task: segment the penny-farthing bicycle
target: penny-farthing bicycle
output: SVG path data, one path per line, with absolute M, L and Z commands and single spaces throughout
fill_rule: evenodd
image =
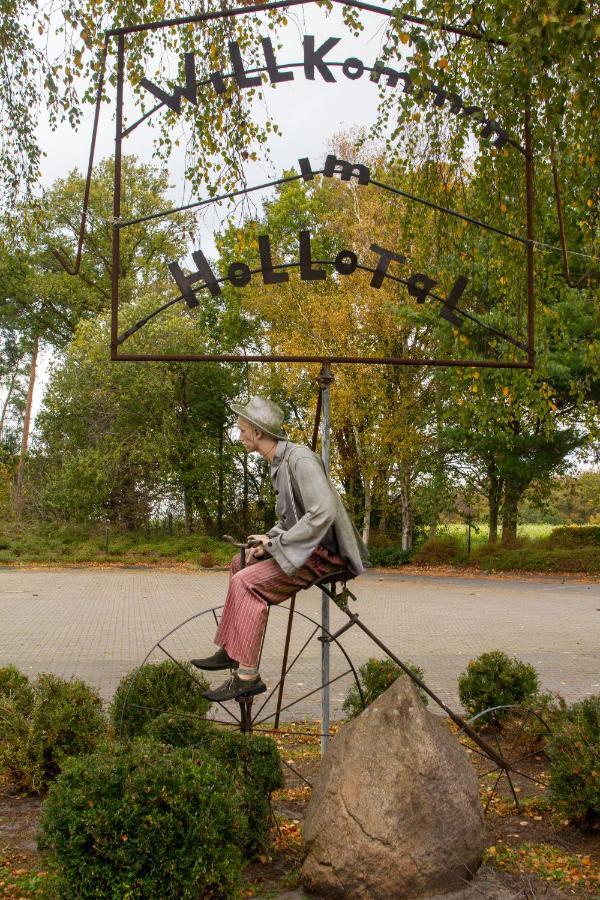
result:
M 213 705 L 206 718 L 221 726 L 240 730 L 244 733 L 299 734 L 298 722 L 313 722 L 319 718 L 321 694 L 326 688 L 334 686 L 333 702 L 337 707 L 351 685 L 355 686 L 364 708 L 366 698 L 355 666 L 341 638 L 356 626 L 423 691 L 454 723 L 458 739 L 485 763 L 479 774 L 484 784 L 486 811 L 506 781 L 517 808 L 519 803 L 514 779 L 524 780 L 546 787 L 541 765 L 531 765 L 543 759 L 545 744 L 552 731 L 540 712 L 524 707 L 494 707 L 466 720 L 445 704 L 349 607 L 349 601 L 357 599 L 347 585 L 352 576 L 347 570 L 341 569 L 313 583 L 312 587 L 318 587 L 348 619 L 334 631 L 326 630 L 319 621 L 297 607 L 297 594 L 284 604 L 270 605 L 268 622 L 261 650 L 261 673 L 269 686 L 265 694 Z M 205 609 L 189 617 L 169 631 L 153 645 L 132 678 L 124 705 L 136 705 L 132 697 L 137 675 L 144 665 L 168 658 L 183 669 L 190 680 L 190 690 L 204 691 L 206 683 L 179 662 L 194 657 L 200 647 L 210 647 L 223 607 L 219 605 Z M 323 683 L 319 674 L 322 642 L 330 644 L 330 677 Z M 167 707 L 153 712 L 189 718 L 190 713 Z M 510 713 L 517 725 L 509 733 L 501 726 L 506 713 Z M 245 563 L 245 551 L 252 543 L 239 544 L 242 567 Z M 532 729 L 536 735 L 524 747 L 522 737 Z M 309 783 L 286 759 L 282 762 L 302 780 Z M 295 723 L 292 732 L 285 727 L 288 722 Z

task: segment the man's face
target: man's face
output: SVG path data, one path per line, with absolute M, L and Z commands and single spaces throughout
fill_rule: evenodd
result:
M 253 425 L 243 418 L 238 418 L 237 423 L 239 431 L 239 439 L 245 448 L 247 452 L 251 452 L 257 449 L 256 445 L 259 432 Z

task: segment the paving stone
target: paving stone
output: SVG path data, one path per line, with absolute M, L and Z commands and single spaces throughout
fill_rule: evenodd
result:
M 401 659 L 416 663 L 424 669 L 427 683 L 448 705 L 459 710 L 457 679 L 471 658 L 496 647 L 535 665 L 544 688 L 561 693 L 569 701 L 600 691 L 600 585 L 556 579 L 476 578 L 425 576 L 372 569 L 352 584 L 359 600 L 353 607 L 364 621 Z M 220 571 L 183 572 L 135 569 L 4 570 L 0 570 L 0 665 L 13 663 L 30 675 L 42 671 L 83 678 L 98 688 L 108 701 L 121 677 L 141 662 L 163 636 L 190 617 L 196 617 L 161 641 L 162 647 L 178 659 L 210 654 L 216 621 L 211 608 L 224 602 L 228 573 Z M 290 663 L 312 633 L 310 642 L 288 675 L 284 705 L 319 687 L 321 644 L 316 638 L 321 607 L 321 593 L 314 589 L 299 594 L 290 652 Z M 277 683 L 287 623 L 287 610 L 277 606 L 271 612 L 260 671 L 271 686 Z M 352 678 L 342 652 L 331 646 L 331 678 L 340 678 L 331 685 L 332 719 L 341 716 L 341 704 Z M 356 668 L 370 657 L 384 655 L 356 626 L 340 638 Z M 283 719 L 318 718 L 321 712 L 319 691 L 284 712 Z M 347 620 L 336 607 L 331 610 L 331 628 L 335 630 Z M 149 657 L 152 662 L 165 658 L 163 650 L 155 649 Z M 262 717 L 272 715 L 275 696 L 263 710 Z M 211 680 L 217 683 L 224 677 L 219 672 Z M 255 711 L 264 700 L 256 699 Z

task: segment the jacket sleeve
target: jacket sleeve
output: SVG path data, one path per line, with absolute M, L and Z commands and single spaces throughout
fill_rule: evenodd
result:
M 319 459 L 311 454 L 289 459 L 290 476 L 300 495 L 304 513 L 288 531 L 280 531 L 279 526 L 275 526 L 269 534 L 268 551 L 286 574 L 292 575 L 302 566 L 324 537 L 336 518 L 336 505 L 330 489 L 328 481 Z

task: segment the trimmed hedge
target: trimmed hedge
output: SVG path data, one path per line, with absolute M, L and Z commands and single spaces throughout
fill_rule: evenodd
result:
M 516 549 L 507 549 L 486 547 L 478 548 L 472 553 L 471 562 L 476 564 L 478 568 L 491 571 L 529 571 L 555 573 L 582 572 L 591 574 L 600 572 L 600 548 L 589 546 L 574 546 L 571 550 L 564 547 L 553 547 L 545 543 L 532 545 Z
M 454 535 L 448 534 L 429 539 L 416 550 L 413 558 L 415 563 L 427 565 L 434 564 L 454 564 L 466 562 L 467 558 L 466 551 L 462 546 L 458 538 Z
M 189 662 L 177 664 L 169 659 L 157 664 L 146 664 L 124 676 L 117 688 L 110 707 L 110 717 L 116 736 L 128 738 L 144 735 L 153 720 L 165 713 L 185 715 L 198 718 L 205 716 L 211 704 L 202 695 L 202 690 L 209 690 L 209 684 Z
M 93 750 L 106 737 L 107 725 L 98 695 L 82 681 L 76 680 L 67 681 L 50 674 L 42 674 L 30 686 L 30 692 L 21 681 L 18 692 L 0 698 L 0 770 L 7 771 L 14 782 L 22 789 L 39 792 L 45 789 L 61 770 L 66 758 Z
M 371 657 L 366 663 L 359 667 L 358 674 L 363 691 L 366 706 L 370 705 L 374 700 L 390 687 L 393 682 L 400 676 L 404 674 L 402 669 L 389 659 L 382 660 Z M 342 708 L 349 720 L 357 716 L 364 710 L 358 686 L 354 683 L 347 692 Z M 409 662 L 405 663 L 413 673 L 423 681 L 425 672 L 415 664 Z M 422 689 L 417 686 L 417 692 L 426 706 L 429 698 Z
M 92 755 L 70 760 L 50 792 L 42 810 L 39 845 L 45 862 L 53 876 L 59 897 L 165 900 L 224 900 L 235 897 L 240 881 L 247 822 L 238 799 L 234 780 L 225 765 L 204 749 L 173 749 L 165 745 L 139 740 L 129 747 L 105 748 Z
M 369 555 L 372 566 L 393 567 L 398 567 L 407 564 L 411 561 L 411 552 L 403 550 L 399 547 L 391 546 L 393 547 L 369 547 Z
M 575 703 L 569 708 L 561 728 L 554 736 L 548 749 L 550 760 L 550 791 L 553 799 L 560 808 L 571 820 L 585 828 L 593 828 L 600 825 L 600 693 Z
M 553 529 L 548 539 L 549 543 L 555 546 L 573 547 L 574 546 L 595 546 L 600 547 L 600 525 L 585 525 L 583 526 L 561 526 Z
M 467 668 L 459 678 L 458 684 L 461 703 L 471 717 L 492 707 L 507 705 L 522 705 L 535 696 L 539 690 L 539 679 L 534 667 L 506 654 L 498 649 L 483 654 L 468 663 Z M 495 714 L 500 720 L 508 715 L 508 711 L 500 710 Z
M 247 857 L 255 857 L 268 847 L 271 814 L 270 797 L 272 792 L 284 786 L 281 760 L 275 742 L 269 737 L 262 735 L 245 735 L 238 732 L 218 730 L 208 722 L 164 715 L 152 722 L 148 729 L 149 736 L 172 746 L 201 748 L 211 753 L 228 768 L 239 793 L 241 804 L 250 825 L 243 845 Z

